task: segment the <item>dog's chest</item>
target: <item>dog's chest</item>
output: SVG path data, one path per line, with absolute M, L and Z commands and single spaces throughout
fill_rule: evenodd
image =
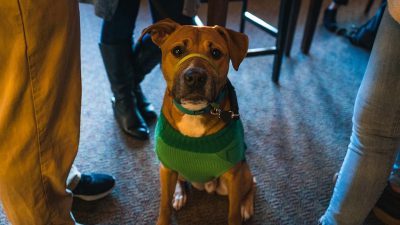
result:
M 183 134 L 187 136 L 194 137 L 200 137 L 205 135 L 206 131 L 206 127 L 202 121 L 202 118 L 198 116 L 185 114 L 186 115 L 183 115 L 180 121 L 176 124 L 179 131 Z

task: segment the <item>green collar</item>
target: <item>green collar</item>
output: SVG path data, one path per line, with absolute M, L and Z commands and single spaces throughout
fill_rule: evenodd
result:
M 205 108 L 198 110 L 195 111 L 184 108 L 179 102 L 174 99 L 173 102 L 176 107 L 183 113 L 191 115 L 199 115 L 203 114 L 208 113 L 214 108 L 219 108 L 220 103 L 221 103 L 226 96 L 227 88 L 226 84 L 217 97 L 215 101 L 206 106 Z

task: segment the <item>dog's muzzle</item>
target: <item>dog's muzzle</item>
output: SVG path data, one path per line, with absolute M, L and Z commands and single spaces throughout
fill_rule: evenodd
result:
M 200 58 L 206 61 L 209 63 L 215 72 L 217 74 L 218 74 L 218 70 L 216 65 L 215 64 L 211 59 L 206 56 L 202 54 L 197 53 L 193 53 L 184 57 L 180 60 L 178 62 L 175 67 L 174 72 L 175 76 L 178 71 L 181 65 L 188 60 L 195 57 Z
M 186 56 L 179 60 L 174 69 L 174 75 L 176 78 L 175 83 L 173 89 L 174 97 L 180 100 L 185 99 L 193 102 L 197 102 L 205 100 L 212 101 L 215 87 L 214 88 L 215 83 L 214 79 L 218 76 L 218 70 L 213 60 L 202 54 L 197 53 L 193 53 Z M 196 59 L 196 61 L 192 60 Z
M 196 89 L 197 88 L 202 88 L 205 84 L 208 78 L 208 73 L 206 69 L 205 68 L 197 67 L 192 67 L 194 68 L 189 68 L 183 71 L 183 74 L 180 76 L 183 76 L 183 81 L 186 86 L 190 88 Z M 214 71 L 215 74 L 219 74 L 217 68 L 215 64 L 211 59 L 206 56 L 202 54 L 196 53 L 192 53 L 182 58 L 177 64 L 176 64 L 174 73 L 176 77 L 179 74 L 177 74 L 182 64 L 189 60 L 193 58 L 199 58 L 207 62 L 211 67 Z

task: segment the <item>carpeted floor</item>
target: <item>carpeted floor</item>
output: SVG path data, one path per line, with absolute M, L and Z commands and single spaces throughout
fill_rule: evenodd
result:
M 333 187 L 332 176 L 339 169 L 347 148 L 351 127 L 351 121 L 354 99 L 368 61 L 369 53 L 353 46 L 346 40 L 329 33 L 318 24 L 310 54 L 304 56 L 300 51 L 300 42 L 304 26 L 305 16 L 309 1 L 303 1 L 291 58 L 284 58 L 279 86 L 271 82 L 272 56 L 245 59 L 238 72 L 231 71 L 229 76 L 237 90 L 248 148 L 247 159 L 252 170 L 258 181 L 255 205 L 255 215 L 247 224 L 251 225 L 276 224 L 308 225 L 315 224 L 328 205 Z M 153 139 L 143 142 L 134 140 L 122 133 L 113 117 L 110 102 L 111 93 L 97 45 L 102 21 L 93 15 L 93 6 L 81 4 L 83 102 L 80 150 L 75 163 L 83 171 L 93 171 L 111 173 L 117 178 L 117 186 L 110 196 L 96 202 L 85 202 L 76 200 L 73 205 L 73 212 L 78 222 L 86 224 L 113 224 L 117 225 L 134 224 L 154 224 L 157 216 L 159 199 L 158 164 L 153 151 Z M 193 189 L 189 195 L 188 205 L 174 215 L 174 224 L 185 225 L 219 225 L 226 224 L 228 202 L 225 197 L 213 196 Z M 165 85 L 158 66 L 146 78 L 142 86 L 148 97 L 159 111 Z M 346 25 L 353 23 L 359 24 L 367 19 L 362 13 L 366 1 L 356 0 L 339 12 L 339 22 Z M 278 1 L 254 1 L 249 2 L 249 10 L 276 25 Z M 250 46 L 254 47 L 273 44 L 273 40 L 248 23 L 246 31 L 250 38 Z M 135 32 L 136 38 L 151 21 L 146 1 L 142 1 L 142 6 Z M 228 27 L 237 29 L 239 22 L 240 3 L 230 3 Z M 370 215 L 365 224 L 380 224 L 374 217 Z M 0 224 L 7 225 L 7 221 L 0 208 Z M 202 5 L 199 17 L 205 18 L 206 6 Z M 154 124 L 150 130 L 153 138 Z

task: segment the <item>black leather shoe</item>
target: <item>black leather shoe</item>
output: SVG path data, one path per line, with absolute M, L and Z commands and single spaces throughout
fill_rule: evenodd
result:
M 118 99 L 112 98 L 112 106 L 114 113 L 114 115 L 118 123 L 124 132 L 133 137 L 140 140 L 145 140 L 149 138 L 149 130 L 143 118 L 138 110 L 135 99 L 131 98 L 126 98 Z
M 337 26 L 336 17 L 337 13 L 337 9 L 325 9 L 323 17 L 323 24 L 326 29 L 332 32 L 334 32 L 336 31 L 338 27 Z
M 85 174 L 83 173 L 78 184 L 72 192 L 74 197 L 79 198 L 86 201 L 92 201 L 100 199 L 108 195 L 112 190 L 115 185 L 115 177 L 105 174 L 93 173 Z
M 141 89 L 140 85 L 136 85 L 133 90 L 133 94 L 136 98 L 137 102 L 137 106 L 139 111 L 142 116 L 146 121 L 148 123 L 154 122 L 157 117 L 157 113 L 155 111 L 154 107 L 148 100 L 145 96 Z

